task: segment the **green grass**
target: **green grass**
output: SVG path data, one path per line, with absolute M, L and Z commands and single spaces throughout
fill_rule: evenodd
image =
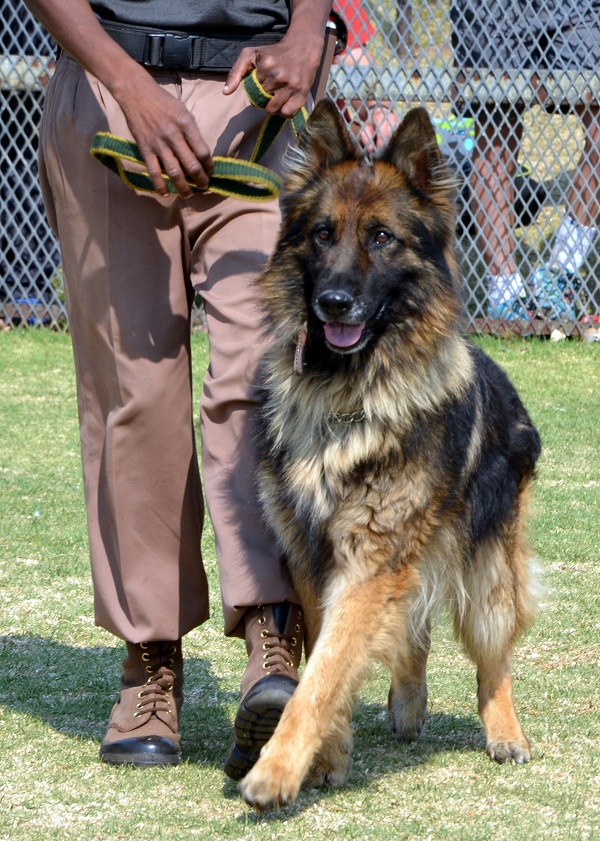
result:
M 516 382 L 544 439 L 544 450 L 532 511 L 531 538 L 543 572 L 545 588 L 541 616 L 516 653 L 514 667 L 517 704 L 535 753 L 528 766 L 498 766 L 487 759 L 475 705 L 473 672 L 443 619 L 435 628 L 429 674 L 430 716 L 422 739 L 415 745 L 395 744 L 385 721 L 386 673 L 378 667 L 361 691 L 355 715 L 356 735 L 353 772 L 347 789 L 335 792 L 306 791 L 295 807 L 261 818 L 245 807 L 221 769 L 229 738 L 244 657 L 240 641 L 223 639 L 213 539 L 207 527 L 204 550 L 211 585 L 213 617 L 186 639 L 186 700 L 182 724 L 186 761 L 175 769 L 114 769 L 97 762 L 98 749 L 117 685 L 122 646 L 93 624 L 70 338 L 45 332 L 17 331 L 0 334 L 0 804 L 0 841 L 111 841 L 121 839 L 449 839 L 592 839 L 600 837 L 600 624 L 598 554 L 600 545 L 598 395 L 600 391 L 600 345 L 565 342 L 479 340 Z M 194 362 L 198 386 L 207 361 L 205 337 L 194 336 Z

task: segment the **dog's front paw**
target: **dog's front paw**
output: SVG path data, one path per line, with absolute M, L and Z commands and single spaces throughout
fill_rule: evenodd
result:
M 273 809 L 294 803 L 297 798 L 302 781 L 287 762 L 279 763 L 262 756 L 239 784 L 241 795 L 246 802 L 260 812 Z
M 521 739 L 517 740 L 511 740 L 488 742 L 487 747 L 487 752 L 490 758 L 501 764 L 508 762 L 513 762 L 517 764 L 523 764 L 528 762 L 531 758 L 531 752 L 530 747 L 526 739 Z

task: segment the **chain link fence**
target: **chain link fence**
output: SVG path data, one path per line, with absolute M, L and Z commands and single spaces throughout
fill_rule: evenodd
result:
M 347 48 L 335 61 L 328 88 L 357 140 L 372 154 L 382 145 L 410 107 L 423 103 L 434 120 L 441 149 L 457 179 L 459 215 L 457 233 L 464 274 L 464 295 L 470 331 L 493 332 L 595 336 L 600 325 L 599 241 L 595 231 L 600 215 L 600 0 L 390 0 L 380 3 L 340 0 L 333 5 L 347 26 Z M 37 133 L 46 85 L 53 68 L 53 44 L 18 0 L 3 0 L 0 84 L 2 92 L 2 181 L 0 203 L 0 319 L 11 325 L 47 325 L 64 331 L 68 326 L 62 290 L 59 250 L 46 222 L 37 181 Z M 201 323 L 201 309 L 194 310 L 194 323 Z
M 37 148 L 38 129 L 46 86 L 53 67 L 54 47 L 46 33 L 39 27 L 19 0 L 1 0 L 2 18 L 0 66 L 1 107 L 0 122 L 1 175 L 0 194 L 0 317 L 5 324 L 46 325 L 60 329 L 66 329 L 66 316 L 63 303 L 59 249 L 45 218 L 38 179 Z

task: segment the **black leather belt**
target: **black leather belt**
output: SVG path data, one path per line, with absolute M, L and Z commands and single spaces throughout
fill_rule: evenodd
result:
M 251 36 L 220 35 L 216 33 L 206 36 L 173 31 L 163 32 L 144 27 L 137 27 L 101 20 L 100 22 L 107 33 L 137 62 L 149 68 L 182 69 L 198 72 L 229 72 L 244 47 L 259 47 L 277 43 L 283 37 L 283 33 L 273 33 Z

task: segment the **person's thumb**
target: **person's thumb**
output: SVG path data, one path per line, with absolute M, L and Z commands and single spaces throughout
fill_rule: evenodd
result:
M 256 66 L 256 51 L 252 48 L 248 47 L 243 49 L 228 75 L 223 91 L 224 94 L 231 94 L 238 88 L 241 82 Z

